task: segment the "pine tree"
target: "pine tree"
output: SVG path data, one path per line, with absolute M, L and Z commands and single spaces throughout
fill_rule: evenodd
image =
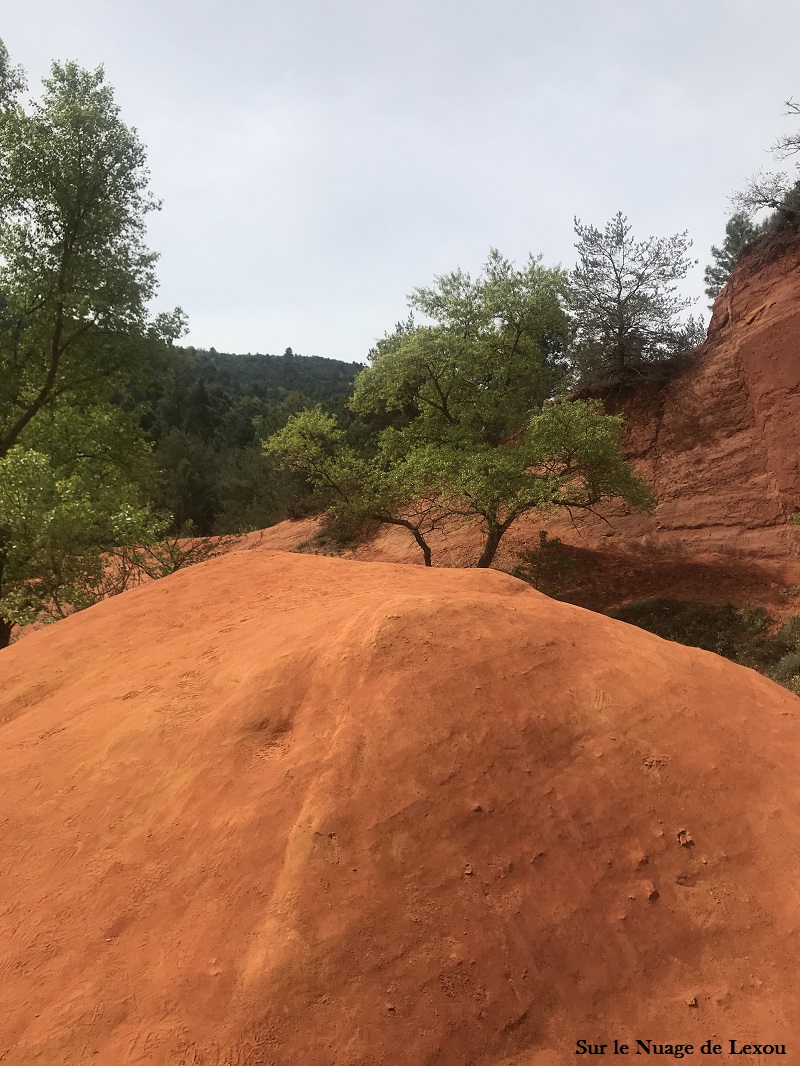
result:
M 625 380 L 627 375 L 640 373 L 643 366 L 685 350 L 686 336 L 678 316 L 694 302 L 679 295 L 678 284 L 695 264 L 688 256 L 691 243 L 686 232 L 665 238 L 650 237 L 643 241 L 635 241 L 627 218 L 619 211 L 602 230 L 576 221 L 578 262 L 570 277 L 570 305 L 574 316 L 575 336 L 571 353 L 579 385 Z
M 725 286 L 746 245 L 756 234 L 756 227 L 745 212 L 735 212 L 727 222 L 724 241 L 722 247 L 712 246 L 711 253 L 714 261 L 706 267 L 704 277 L 706 285 L 705 291 L 712 303 Z

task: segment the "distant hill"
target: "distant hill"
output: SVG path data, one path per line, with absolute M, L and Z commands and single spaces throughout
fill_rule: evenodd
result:
M 353 419 L 345 405 L 362 365 L 316 356 L 256 354 L 240 355 L 177 347 L 172 350 L 148 385 L 120 399 L 124 405 L 136 410 L 155 448 L 154 454 L 158 470 L 157 505 L 175 516 L 176 531 L 189 527 L 201 534 L 231 533 L 268 526 L 284 518 L 312 511 L 318 506 L 304 480 L 278 470 L 261 453 L 260 441 L 283 426 L 293 412 L 318 404 L 338 415 L 345 429 Z
M 341 361 L 316 355 L 306 356 L 295 354 L 289 348 L 283 355 L 261 354 L 233 354 L 185 347 L 179 350 L 194 364 L 193 378 L 204 378 L 206 385 L 215 385 L 235 395 L 253 395 L 271 402 L 280 402 L 287 392 L 298 392 L 315 402 L 326 402 L 337 396 L 349 396 L 354 379 L 363 367 L 362 363 Z

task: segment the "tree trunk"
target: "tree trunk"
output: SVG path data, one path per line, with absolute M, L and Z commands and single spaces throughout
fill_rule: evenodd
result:
M 10 644 L 11 632 L 14 624 L 0 616 L 0 650 L 6 647 Z M 3 588 L 3 579 L 6 561 L 6 553 L 0 545 L 0 594 L 2 594 Z
M 431 549 L 417 529 L 412 530 L 415 539 L 423 552 L 424 562 L 425 567 L 432 567 L 431 553 Z
M 499 526 L 490 526 L 482 553 L 476 565 L 479 568 L 487 568 L 491 566 L 502 537 L 506 530 L 506 526 L 503 525 Z
M 428 567 L 432 567 L 431 554 L 431 549 L 425 540 L 418 528 L 410 521 L 383 515 L 375 514 L 372 517 L 379 522 L 400 526 L 410 531 L 423 552 L 424 561 L 424 565 Z

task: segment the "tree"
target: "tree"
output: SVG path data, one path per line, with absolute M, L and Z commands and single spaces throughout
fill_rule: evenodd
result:
M 686 232 L 666 238 L 650 237 L 640 243 L 633 238 L 631 225 L 621 211 L 601 230 L 575 220 L 578 262 L 570 277 L 571 289 L 570 305 L 575 318 L 575 335 L 572 353 L 579 383 L 620 380 L 640 373 L 645 364 L 677 354 L 685 342 L 678 316 L 694 301 L 678 296 L 676 283 L 684 278 L 695 263 L 687 257 L 691 243 Z
M 751 219 L 765 209 L 774 213 L 761 227 L 761 231 L 770 234 L 796 230 L 800 224 L 800 181 L 793 181 L 787 173 L 761 171 L 749 179 L 744 189 L 731 198 L 734 207 Z M 800 152 L 800 133 L 795 132 L 780 137 L 771 150 L 779 159 L 786 159 Z M 800 117 L 800 105 L 789 98 L 785 103 L 787 116 Z
M 411 318 L 380 342 L 371 355 L 371 365 L 359 374 L 350 407 L 367 420 L 397 414 L 397 422 L 382 429 L 372 450 L 362 454 L 347 444 L 335 420 L 319 411 L 294 415 L 283 431 L 266 442 L 268 452 L 330 494 L 329 510 L 406 527 L 420 546 L 426 565 L 432 565 L 428 535 L 448 521 L 479 521 L 486 538 L 476 566 L 490 567 L 503 536 L 520 516 L 532 510 L 556 507 L 591 508 L 608 496 L 624 497 L 636 506 L 650 506 L 649 493 L 620 457 L 618 442 L 621 420 L 605 416 L 599 403 L 552 404 L 547 400 L 562 371 L 559 364 L 570 328 L 563 306 L 564 277 L 561 271 L 547 270 L 532 258 L 521 272 L 493 251 L 482 275 L 475 281 L 461 271 L 437 279 L 434 288 L 415 290 L 409 302 L 434 321 L 434 325 L 417 327 Z
M 90 548 L 123 533 L 127 516 L 140 515 L 140 533 L 148 524 L 139 485 L 124 471 L 127 455 L 147 450 L 138 428 L 128 419 L 125 446 L 98 452 L 85 433 L 112 416 L 109 398 L 133 376 L 141 376 L 158 350 L 182 332 L 185 319 L 180 309 L 151 319 L 147 306 L 156 290 L 155 257 L 143 242 L 147 214 L 159 206 L 149 193 L 144 150 L 134 131 L 124 125 L 101 68 L 91 73 L 72 63 L 54 64 L 41 98 L 26 109 L 18 102 L 23 80 L 0 48 L 0 479 L 5 494 L 0 526 L 0 646 L 7 642 L 12 624 L 23 617 L 10 607 L 30 596 L 48 587 L 69 569 L 63 561 L 70 552 L 75 568 L 89 558 Z M 28 508 L 28 523 L 22 528 L 20 504 Z M 63 587 L 80 598 L 71 577 Z
M 785 173 L 768 173 L 760 172 L 749 179 L 744 189 L 730 199 L 738 212 L 752 219 L 765 210 L 773 212 L 772 217 L 767 219 L 760 229 L 762 233 L 766 230 L 791 230 L 797 227 L 800 216 L 800 181 L 793 184 Z
M 431 548 L 425 538 L 447 518 L 438 505 L 436 490 L 420 449 L 405 453 L 395 449 L 396 439 L 392 431 L 384 433 L 377 454 L 368 457 L 360 454 L 347 444 L 335 418 L 326 414 L 319 407 L 294 414 L 284 427 L 264 442 L 264 451 L 287 470 L 302 474 L 323 495 L 330 518 L 349 520 L 357 528 L 367 522 L 375 522 L 403 527 L 409 531 L 422 551 L 425 566 L 432 566 Z
M 622 498 L 637 508 L 650 509 L 653 497 L 622 458 L 618 444 L 623 418 L 606 415 L 600 401 L 577 401 L 551 404 L 531 416 L 511 442 L 497 446 L 447 446 L 429 453 L 426 459 L 432 470 L 432 482 L 438 487 L 438 510 L 449 519 L 478 520 L 484 534 L 484 543 L 476 567 L 490 567 L 504 535 L 521 516 L 535 510 L 544 516 L 560 506 L 569 510 L 592 510 L 605 499 Z
M 555 394 L 566 378 L 565 355 L 571 329 L 565 305 L 567 290 L 566 275 L 560 269 L 543 267 L 533 255 L 520 270 L 493 248 L 480 275 L 474 279 L 462 270 L 436 278 L 433 287 L 415 289 L 409 298 L 410 308 L 425 315 L 432 325 L 416 326 L 412 316 L 379 342 L 370 354 L 370 369 L 357 377 L 351 407 L 356 413 L 374 415 L 381 410 L 415 416 L 430 435 L 447 434 L 451 428 L 494 445 L 518 429 L 527 413 Z
M 67 395 L 74 403 L 93 398 L 136 370 L 148 354 L 143 338 L 174 338 L 184 328 L 181 310 L 150 320 L 147 307 L 156 290 L 155 257 L 143 244 L 146 216 L 159 206 L 148 193 L 144 150 L 134 133 L 121 122 L 111 88 L 105 84 L 102 68 L 90 73 L 70 63 L 54 64 L 42 98 L 26 111 L 17 104 L 0 118 L 0 287 L 4 303 L 0 318 L 0 459 L 19 441 L 27 426 L 46 406 Z
M 706 266 L 704 277 L 706 285 L 705 291 L 712 303 L 725 286 L 745 247 L 755 237 L 757 230 L 746 213 L 740 211 L 734 213 L 727 222 L 725 230 L 725 238 L 722 247 L 712 246 L 711 251 L 714 262 Z
M 83 411 L 64 405 L 50 408 L 30 427 L 25 445 L 15 445 L 0 463 L 0 536 L 4 548 L 0 560 L 0 648 L 7 645 L 15 624 L 25 624 L 43 615 L 54 619 L 95 602 L 103 589 L 107 554 L 121 548 L 154 543 L 163 525 L 147 507 L 145 486 L 152 473 L 149 447 L 136 431 L 130 418 L 107 404 Z
M 0 39 L 0 109 L 5 109 L 13 105 L 17 97 L 23 90 L 25 86 L 25 78 L 21 68 L 12 66 L 8 52 L 4 42 Z
M 787 158 L 788 156 L 800 153 L 800 131 L 781 136 L 772 149 L 780 158 Z M 785 115 L 793 117 L 800 117 L 800 104 L 790 99 L 784 102 L 786 108 Z

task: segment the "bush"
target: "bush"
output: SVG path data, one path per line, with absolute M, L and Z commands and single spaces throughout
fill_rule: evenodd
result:
M 686 645 L 697 647 L 730 658 L 735 659 L 749 631 L 748 624 L 733 605 L 715 606 L 660 598 L 629 604 L 615 612 L 612 616 L 670 640 Z
M 356 547 L 375 534 L 380 527 L 377 522 L 344 512 L 329 512 L 324 516 L 320 530 L 312 540 L 318 546 L 342 550 Z
M 663 599 L 655 599 L 628 604 L 611 615 L 669 640 L 716 653 L 742 665 L 755 669 L 800 695 L 800 616 L 794 616 L 783 623 L 773 636 L 766 633 L 771 619 L 763 607 L 748 604 L 739 609 L 730 604 L 720 606 Z
M 575 568 L 575 563 L 566 552 L 561 540 L 556 537 L 550 538 L 545 530 L 539 530 L 539 546 L 535 549 L 520 553 L 519 557 L 521 561 L 512 571 L 513 576 L 525 581 L 537 590 L 556 598 L 563 587 L 565 578 Z
M 784 682 L 792 680 L 795 676 L 800 675 L 800 652 L 795 651 L 789 653 L 781 658 L 773 670 L 773 674 L 776 679 Z
M 777 631 L 774 638 L 780 647 L 790 652 L 800 652 L 800 616 L 793 616 L 784 622 Z

